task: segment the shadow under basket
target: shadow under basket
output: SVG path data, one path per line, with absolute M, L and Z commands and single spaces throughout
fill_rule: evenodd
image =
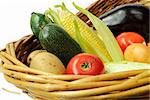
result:
M 105 99 L 103 100 L 111 99 L 116 100 L 121 99 L 121 100 L 125 99 L 132 100 L 147 100 L 149 99 L 150 83 L 150 70 L 138 70 L 121 72 L 106 74 L 99 75 L 95 76 L 83 75 L 56 75 L 29 68 L 27 62 L 27 58 L 30 53 L 35 50 L 41 50 L 42 48 L 39 42 L 34 35 L 28 35 L 15 42 L 9 43 L 6 45 L 6 49 L 1 50 L 0 55 L 0 57 L 2 61 L 0 69 L 4 74 L 5 79 L 9 82 L 13 84 L 17 87 L 21 89 L 34 99 L 39 100 L 100 100 Z M 95 15 L 98 16 L 120 5 L 121 5 L 129 3 L 139 3 L 139 2 L 145 5 L 148 5 L 149 1 L 147 0 L 98 0 L 88 7 L 87 9 Z M 85 22 L 87 22 L 88 18 L 83 14 L 79 12 L 77 15 L 80 18 Z M 105 8 L 104 6 L 105 3 Z

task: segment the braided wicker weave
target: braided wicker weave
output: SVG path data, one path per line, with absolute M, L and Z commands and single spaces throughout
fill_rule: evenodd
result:
M 99 75 L 95 76 L 79 75 L 56 75 L 32 69 L 28 67 L 27 60 L 28 55 L 33 51 L 42 49 L 42 48 L 39 42 L 35 37 L 34 35 L 29 35 L 24 37 L 17 41 L 10 43 L 7 44 L 5 49 L 0 52 L 0 58 L 1 58 L 3 62 L 1 65 L 1 70 L 4 74 L 5 79 L 9 82 L 20 88 L 24 91 L 30 96 L 34 99 L 39 100 L 86 100 L 117 99 L 136 99 L 134 100 L 139 99 L 147 100 L 149 99 L 150 83 L 150 70 L 140 70 L 121 72 L 116 73 Z M 98 0 L 87 8 L 88 10 L 97 16 L 101 15 L 105 12 L 110 10 L 115 7 L 122 4 L 140 2 L 148 6 L 150 1 L 146 0 Z M 80 12 L 76 14 L 83 20 L 83 21 L 87 23 L 88 22 L 88 18 Z

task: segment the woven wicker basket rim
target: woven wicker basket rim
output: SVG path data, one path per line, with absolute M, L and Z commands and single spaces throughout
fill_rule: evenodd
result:
M 148 100 L 149 98 L 149 93 L 150 89 L 147 89 L 149 83 L 148 81 L 149 77 L 145 75 L 149 75 L 149 71 L 143 70 L 139 70 L 131 72 L 125 72 L 113 74 L 111 75 L 118 75 L 118 78 L 114 78 L 110 75 L 105 74 L 100 77 L 103 79 L 100 79 L 96 78 L 101 76 L 90 77 L 92 76 L 71 76 L 66 78 L 66 75 L 62 76 L 56 75 L 51 75 L 47 73 L 36 71 L 26 67 L 27 66 L 28 66 L 27 62 L 27 58 L 30 53 L 35 50 L 41 50 L 42 48 L 39 42 L 35 36 L 30 34 L 26 36 L 25 36 L 19 40 L 11 43 L 7 46 L 9 47 L 13 46 L 14 50 L 9 51 L 7 48 L 2 50 L 4 52 L 0 53 L 0 58 L 3 57 L 7 59 L 1 59 L 5 62 L 11 62 L 10 58 L 14 60 L 17 58 L 19 60 L 16 65 L 13 61 L 13 65 L 9 65 L 5 64 L 3 69 L 2 67 L 2 71 L 6 80 L 11 83 L 22 89 L 23 91 L 27 92 L 29 96 L 38 100 L 49 100 L 49 98 L 58 100 L 73 100 L 78 99 L 73 96 L 72 93 L 80 97 L 81 97 L 81 100 L 100 100 L 109 94 L 109 97 L 111 97 L 111 94 L 115 94 L 115 92 L 119 99 L 121 95 L 126 97 L 121 100 L 126 99 L 137 99 L 142 98 L 140 99 Z M 114 7 L 124 4 L 138 2 L 144 0 L 99 0 L 88 6 L 90 7 L 85 8 L 94 14 L 94 15 L 98 16 L 104 13 L 105 12 L 111 10 L 106 8 L 105 11 L 101 10 L 97 10 L 101 8 L 98 6 L 104 3 L 110 5 L 114 4 Z M 117 84 L 122 84 L 122 83 L 127 80 L 127 83 L 123 85 L 125 88 L 126 84 L 130 84 L 131 86 L 127 86 L 127 89 L 121 90 L 111 91 L 105 95 L 106 94 L 97 95 L 98 93 L 94 95 L 91 93 L 93 96 L 88 95 L 89 92 L 85 93 L 82 99 L 82 93 L 81 94 L 77 94 L 80 90 L 82 91 L 97 91 L 101 87 L 105 89 L 105 88 L 104 84 L 109 87 L 110 83 L 108 83 L 108 81 L 113 83 L 110 84 L 117 88 L 117 87 L 121 86 Z M 104 83 L 102 84 L 97 83 L 99 82 L 93 81 L 91 81 L 98 86 L 96 87 L 93 86 L 93 83 L 89 83 L 90 85 L 91 86 L 84 87 L 83 84 L 86 86 L 86 81 L 84 82 L 84 78 L 88 81 L 87 77 L 88 78 L 92 80 L 102 81 Z M 77 16 L 85 22 L 87 22 L 88 18 L 83 14 L 79 12 Z M 75 80 L 75 83 L 79 85 L 76 86 L 70 83 L 70 80 Z M 135 77 L 140 80 L 132 80 L 130 80 L 130 79 L 131 75 Z M 80 79 L 82 79 L 83 77 L 83 82 L 81 85 L 80 83 Z M 142 93 L 137 96 L 135 96 L 136 91 L 138 92 L 136 93 Z M 136 81 L 138 82 L 134 84 L 131 82 Z M 87 88 L 88 87 L 92 86 L 91 90 Z M 72 87 L 72 90 L 69 90 L 68 87 Z M 80 89 L 80 85 L 85 88 Z M 11 51 L 16 53 L 12 55 Z M 17 67 L 19 66 L 23 66 L 23 68 Z M 85 98 L 86 94 L 87 96 L 88 94 L 87 99 Z M 138 85 L 135 87 L 131 85 Z M 122 76 L 126 75 L 127 73 L 127 77 Z M 146 3 L 149 0 L 145 0 Z M 117 97 L 113 97 L 114 100 Z M 130 97 L 127 97 L 127 93 L 128 95 Z M 119 94 L 119 92 L 122 93 L 122 94 Z M 96 11 L 93 9 L 97 9 Z M 11 58 L 12 56 L 15 58 Z M 79 79 L 79 84 L 78 82 Z M 63 88 L 58 88 L 61 87 Z M 132 92 L 134 91 L 135 93 Z M 68 98 L 71 97 L 73 98 Z

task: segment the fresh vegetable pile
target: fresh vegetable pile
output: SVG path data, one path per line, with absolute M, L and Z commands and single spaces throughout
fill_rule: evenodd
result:
M 131 23 L 128 21 L 131 20 L 136 16 L 130 13 L 135 10 L 135 14 L 142 13 L 141 18 L 145 18 L 148 17 L 143 14 L 148 11 L 146 7 L 139 5 L 127 5 L 119 7 L 103 15 L 98 18 L 86 10 L 78 6 L 74 2 L 73 4 L 75 8 L 87 16 L 93 25 L 94 29 L 90 27 L 79 18 L 67 9 L 63 2 L 62 5 L 56 5 L 57 11 L 50 9 L 46 10 L 44 14 L 36 13 L 32 13 L 31 20 L 31 28 L 34 34 L 39 40 L 42 46 L 45 50 L 45 54 L 37 56 L 32 56 L 30 63 L 31 68 L 39 69 L 43 71 L 61 74 L 66 70 L 66 74 L 94 75 L 101 74 L 105 72 L 109 73 L 114 72 L 130 70 L 141 69 L 150 69 L 150 47 L 147 46 L 148 40 L 145 40 L 145 37 L 136 32 L 132 31 L 125 31 L 121 33 L 116 33 L 122 31 L 121 28 L 122 27 L 126 26 L 127 23 Z M 120 27 L 121 19 L 115 21 L 115 18 L 118 18 L 118 16 L 114 16 L 120 14 L 119 12 L 122 12 L 125 11 L 126 15 L 121 14 L 122 17 L 124 17 L 124 23 L 128 22 L 123 26 L 123 23 Z M 117 24 L 117 32 L 112 31 L 115 29 L 107 26 L 113 23 Z M 137 32 L 147 32 L 147 26 L 145 25 Z M 141 20 L 143 24 L 146 24 L 148 22 L 146 20 L 142 19 L 136 19 L 136 23 Z M 133 18 L 127 18 L 124 16 L 129 16 Z M 47 51 L 53 54 L 46 53 L 46 51 Z M 131 29 L 131 24 L 129 24 Z M 129 30 L 127 26 L 127 30 Z M 145 34 L 147 33 L 142 33 Z
M 150 8 L 137 4 L 122 5 L 134 1 L 99 0 L 93 4 L 92 8 L 88 11 L 80 7 L 74 3 L 73 4 L 76 9 L 83 13 L 84 18 L 86 14 L 88 18 L 86 23 L 82 21 L 83 17 L 74 14 L 68 10 L 64 3 L 61 5 L 56 5 L 55 10 L 51 9 L 46 10 L 44 14 L 33 12 L 31 15 L 31 23 L 30 23 L 33 34 L 24 37 L 18 41 L 9 43 L 6 45 L 6 49 L 0 50 L 0 57 L 2 61 L 0 69 L 4 74 L 5 79 L 9 82 L 20 88 L 33 98 L 36 98 L 42 100 L 50 100 L 48 99 L 57 100 L 86 100 L 127 99 L 142 99 L 149 98 L 150 74 L 150 49 L 149 32 L 147 31 Z M 106 13 L 97 17 L 93 15 L 95 11 L 93 8 L 97 11 L 101 10 Z M 117 2 L 113 5 L 110 5 L 114 2 Z M 92 13 L 88 12 L 92 9 Z M 112 9 L 111 12 L 107 10 Z

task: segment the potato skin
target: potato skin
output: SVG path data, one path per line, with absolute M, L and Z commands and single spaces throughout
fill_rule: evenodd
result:
M 65 73 L 65 68 L 63 64 L 59 59 L 59 58 L 54 55 L 54 54 L 44 51 L 46 52 L 40 52 L 33 56 L 33 58 L 31 58 L 30 64 L 30 68 L 36 69 L 42 71 L 55 74 L 61 74 Z
M 33 57 L 37 54 L 42 52 L 46 52 L 46 50 L 36 50 L 32 52 L 31 52 L 28 57 L 27 60 L 27 62 L 29 65 Z

